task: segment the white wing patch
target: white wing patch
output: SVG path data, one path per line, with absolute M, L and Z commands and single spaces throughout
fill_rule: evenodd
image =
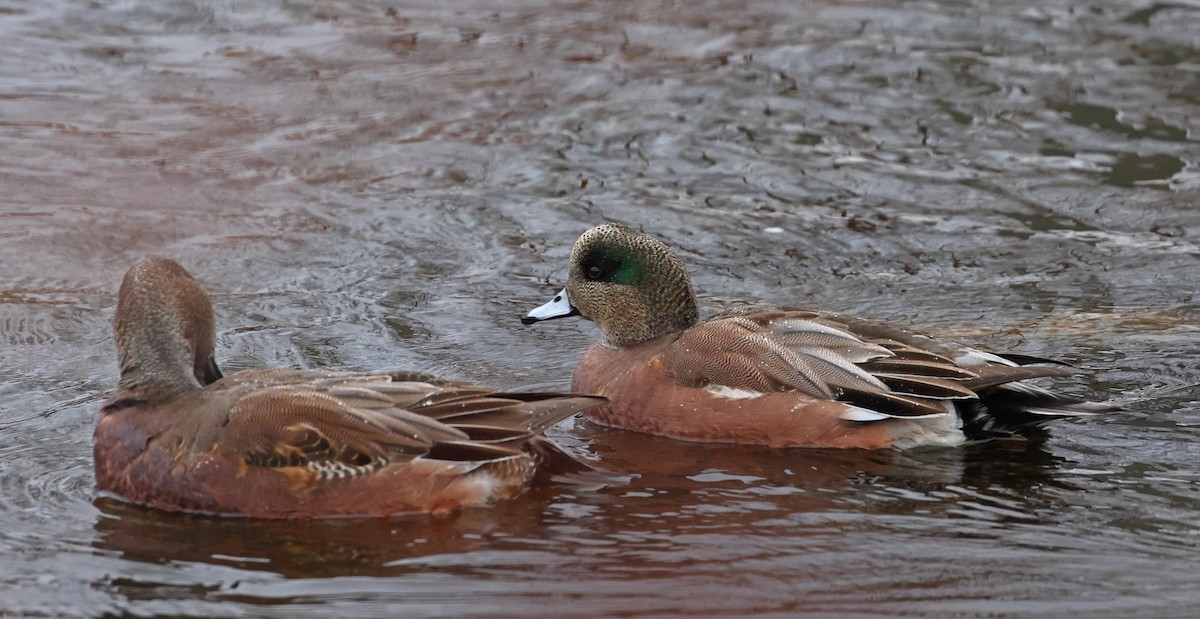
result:
M 714 384 L 710 384 L 701 388 L 705 391 L 712 394 L 717 397 L 736 400 L 757 398 L 765 394 L 757 391 L 746 389 L 736 388 L 724 385 Z
M 891 418 L 893 417 L 868 409 L 851 405 L 847 405 L 845 410 L 838 416 L 843 420 L 855 422 L 872 422 Z

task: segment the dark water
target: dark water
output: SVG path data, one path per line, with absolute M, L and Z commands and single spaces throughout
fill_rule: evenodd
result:
M 0 499 L 0 616 L 796 616 L 1193 616 L 1200 594 L 1200 10 L 1194 2 L 597 2 L 93 2 L 0 2 Z M 678 443 L 568 422 L 553 432 L 573 449 L 640 478 L 600 492 L 549 488 L 495 508 L 446 517 L 327 523 L 260 523 L 162 515 L 95 498 L 89 443 L 98 405 L 116 383 L 109 322 L 123 270 L 148 253 L 175 256 L 212 292 L 219 317 L 219 357 L 229 370 L 263 366 L 422 370 L 507 388 L 566 388 L 573 365 L 596 333 L 586 322 L 521 327 L 516 318 L 560 287 L 569 245 L 584 228 L 609 219 L 641 226 L 680 248 L 710 310 L 738 300 L 788 301 L 917 324 L 979 345 L 1063 358 L 1086 369 L 1074 392 L 1123 402 L 1130 410 L 1086 423 L 1062 423 L 1046 445 L 989 444 L 902 454 L 770 450 Z

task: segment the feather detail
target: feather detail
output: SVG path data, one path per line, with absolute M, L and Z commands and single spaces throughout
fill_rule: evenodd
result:
M 893 391 L 923 398 L 940 399 L 977 399 L 979 395 L 972 390 L 954 382 L 940 378 L 907 374 L 876 373 L 875 376 Z
M 978 374 L 969 370 L 953 365 L 949 360 L 941 361 L 896 357 L 875 359 L 862 364 L 864 370 L 878 374 L 898 374 L 913 375 L 954 380 L 970 380 L 978 378 Z
M 811 310 L 742 307 L 720 315 L 686 330 L 669 346 L 663 358 L 673 376 L 684 385 L 707 388 L 719 384 L 722 393 L 761 393 L 796 392 L 799 396 L 822 400 L 840 400 L 848 405 L 841 418 L 862 424 L 899 418 L 915 419 L 939 417 L 958 412 L 962 419 L 961 430 L 973 438 L 1038 432 L 1038 423 L 1054 417 L 1093 414 L 1091 409 L 1079 409 L 1077 400 L 1058 396 L 1021 380 L 1069 375 L 1071 370 L 1044 358 L 1021 355 L 998 355 L 962 345 L 937 340 L 893 325 Z
M 342 373 L 310 377 L 303 371 L 255 376 L 252 370 L 226 386 L 235 400 L 226 425 L 225 447 L 238 451 L 249 465 L 266 467 L 304 467 L 316 473 L 317 481 L 333 480 L 374 473 L 390 463 L 411 460 L 418 457 L 464 461 L 519 454 L 524 443 L 558 421 L 578 411 L 604 402 L 604 398 L 558 394 L 503 394 L 484 389 L 446 384 L 391 382 L 389 375 Z

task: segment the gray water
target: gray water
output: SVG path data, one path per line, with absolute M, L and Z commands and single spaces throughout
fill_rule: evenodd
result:
M 108 2 L 0 2 L 0 541 L 0 616 L 480 617 L 485 616 L 1193 616 L 1200 599 L 1200 277 L 1200 4 L 1113 1 L 612 2 Z M 110 322 L 120 276 L 138 258 L 156 253 L 179 259 L 213 295 L 219 323 L 218 357 L 227 371 L 262 366 L 420 370 L 503 388 L 562 389 L 596 330 L 582 321 L 522 327 L 517 318 L 561 287 L 569 245 L 588 226 L 611 219 L 640 227 L 679 247 L 708 311 L 742 300 L 788 302 L 905 323 L 988 348 L 1061 358 L 1083 369 L 1064 389 L 1128 408 L 1100 419 L 1058 424 L 1046 444 L 990 444 L 906 453 L 760 449 L 681 443 L 566 421 L 551 433 L 577 453 L 639 478 L 601 491 L 547 488 L 494 508 L 449 516 L 332 523 L 247 522 L 158 514 L 95 496 L 90 441 L 97 409 L 117 380 Z

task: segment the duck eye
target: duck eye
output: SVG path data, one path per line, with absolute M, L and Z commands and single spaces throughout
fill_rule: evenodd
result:
M 597 279 L 601 276 L 602 272 L 601 268 L 597 266 L 592 266 L 588 269 L 586 274 L 588 278 L 593 280 Z

